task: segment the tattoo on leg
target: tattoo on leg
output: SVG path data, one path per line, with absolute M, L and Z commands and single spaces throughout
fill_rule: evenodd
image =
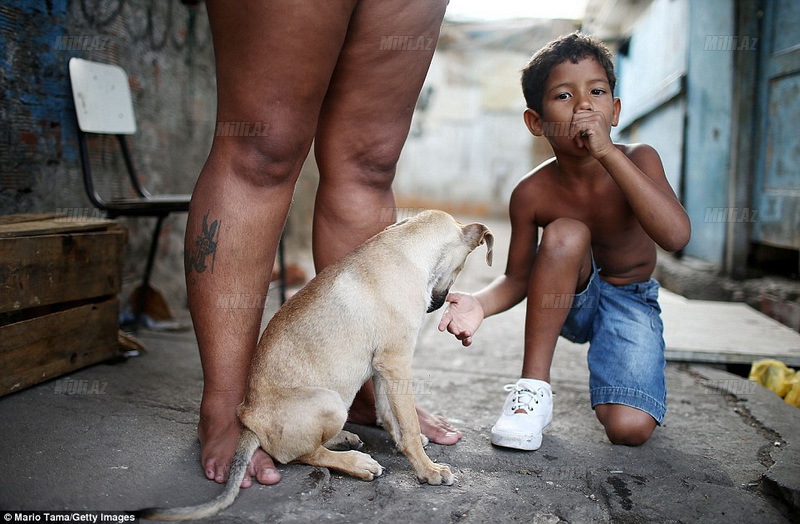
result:
M 213 273 L 216 253 L 218 245 L 220 220 L 215 220 L 208 227 L 208 213 L 202 218 L 202 233 L 197 236 L 193 247 L 187 246 L 185 250 L 185 270 L 188 275 L 193 271 L 200 273 L 204 272 L 210 267 L 210 272 Z M 210 266 L 207 263 L 207 257 L 210 257 Z

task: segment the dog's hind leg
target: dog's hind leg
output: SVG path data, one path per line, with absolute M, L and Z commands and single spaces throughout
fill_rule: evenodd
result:
M 357 450 L 361 449 L 364 445 L 359 436 L 349 431 L 342 430 L 333 438 L 324 443 L 324 446 L 330 450 L 335 451 L 340 451 Z
M 315 387 L 298 387 L 294 388 L 273 389 L 263 392 L 257 405 L 249 404 L 240 407 L 239 415 L 245 425 L 260 436 L 262 448 L 275 459 L 282 463 L 297 462 L 334 469 L 365 480 L 372 480 L 383 472 L 381 466 L 367 454 L 356 451 L 330 451 L 323 444 L 340 444 L 347 439 L 354 445 L 361 440 L 353 434 L 342 430 L 347 418 L 347 407 L 338 394 L 330 389 Z
M 258 398 L 244 404 L 239 409 L 239 416 L 243 424 L 258 435 L 263 449 L 278 462 L 285 463 L 300 460 L 300 457 L 311 454 L 323 445 L 335 446 L 339 449 L 352 449 L 360 446 L 360 439 L 352 433 L 341 431 L 347 419 L 347 407 L 337 392 L 328 389 L 316 387 L 298 387 L 294 388 L 274 388 L 262 392 Z
M 309 454 L 299 457 L 296 461 L 303 463 L 319 467 L 324 467 L 343 472 L 366 481 L 370 481 L 382 474 L 383 470 L 380 464 L 369 455 L 365 453 L 357 451 L 332 451 L 321 445 L 317 450 Z

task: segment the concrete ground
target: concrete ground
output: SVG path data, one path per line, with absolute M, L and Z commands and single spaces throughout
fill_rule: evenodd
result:
M 305 465 L 281 465 L 282 481 L 276 486 L 258 486 L 242 491 L 233 506 L 208 522 L 230 523 L 338 521 L 345 522 L 705 522 L 800 522 L 800 411 L 759 385 L 710 367 L 670 363 L 667 370 L 669 411 L 665 423 L 645 446 L 635 448 L 610 445 L 588 402 L 587 347 L 559 340 L 553 369 L 554 419 L 538 452 L 521 452 L 492 447 L 488 436 L 506 395 L 501 387 L 517 379 L 521 362 L 524 304 L 486 321 L 472 347 L 466 348 L 435 328 L 441 313 L 430 314 L 417 348 L 413 389 L 419 404 L 450 419 L 465 435 L 456 446 L 427 445 L 427 452 L 434 460 L 450 464 L 459 479 L 453 487 L 419 485 L 405 459 L 378 428 L 351 425 L 366 443 L 366 450 L 386 468 L 383 476 L 369 483 Z M 202 385 L 200 366 L 193 332 L 161 333 L 146 331 L 139 334 L 149 351 L 143 356 L 118 363 L 97 365 L 0 399 L 0 510 L 131 510 L 143 507 L 188 505 L 214 498 L 222 488 L 203 477 L 195 431 Z M 473 254 L 455 289 L 475 290 L 503 271 L 507 233 L 504 223 L 488 222 L 497 237 L 494 269 L 483 266 L 483 252 Z

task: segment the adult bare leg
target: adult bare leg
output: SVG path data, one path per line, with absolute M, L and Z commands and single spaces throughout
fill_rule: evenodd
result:
M 296 180 L 315 133 L 318 114 L 348 26 L 355 0 L 344 0 L 320 2 L 270 1 L 237 2 L 235 8 L 221 0 L 208 0 L 207 5 L 214 43 L 218 92 L 217 117 L 218 129 L 207 161 L 195 186 L 187 226 L 185 248 L 188 296 L 203 368 L 204 385 L 198 434 L 202 449 L 202 465 L 208 478 L 224 483 L 241 428 L 235 410 L 243 398 L 249 366 L 257 340 L 277 244 L 283 227 Z M 260 450 L 252 459 L 250 473 L 263 483 L 274 483 L 281 479 L 270 458 Z M 249 475 L 242 486 L 251 485 Z
M 321 112 L 315 144 L 316 157 L 320 170 L 320 182 L 315 206 L 313 243 L 315 263 L 318 271 L 338 259 L 395 220 L 395 202 L 392 186 L 397 162 L 409 131 L 412 115 L 436 45 L 447 0 L 417 0 L 400 4 L 378 0 L 361 0 L 357 6 Z M 462 435 L 442 418 L 426 413 L 418 408 L 421 430 L 432 441 L 443 444 L 454 444 Z M 374 395 L 369 382 L 358 396 L 351 409 L 350 421 L 365 423 L 375 423 Z

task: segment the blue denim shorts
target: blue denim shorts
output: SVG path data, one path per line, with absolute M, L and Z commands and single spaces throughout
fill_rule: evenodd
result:
M 591 406 L 610 403 L 627 405 L 649 413 L 661 426 L 666 412 L 666 388 L 663 328 L 658 300 L 659 283 L 654 279 L 644 282 L 618 286 L 612 285 L 599 277 L 599 270 L 593 262 L 593 272 L 585 290 L 575 297 L 572 307 L 562 328 L 561 335 L 576 343 L 590 342 L 587 359 L 590 375 Z

